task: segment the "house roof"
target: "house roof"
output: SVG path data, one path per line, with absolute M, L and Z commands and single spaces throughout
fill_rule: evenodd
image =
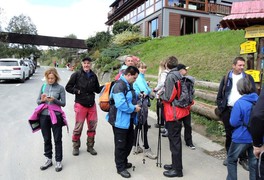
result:
M 231 29 L 243 29 L 246 27 L 254 25 L 264 25 L 264 0 L 251 0 L 253 1 L 235 2 L 232 4 L 231 13 L 230 15 L 224 17 L 222 21 L 220 22 L 224 27 L 228 27 Z

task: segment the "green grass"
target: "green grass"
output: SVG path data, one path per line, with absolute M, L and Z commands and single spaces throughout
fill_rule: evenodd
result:
M 175 37 L 167 37 L 159 39 L 154 39 L 142 44 L 134 46 L 129 53 L 136 55 L 144 62 L 148 65 L 148 69 L 147 74 L 158 75 L 159 62 L 169 56 L 176 56 L 180 62 L 190 67 L 188 71 L 189 75 L 193 76 L 198 80 L 202 80 L 214 82 L 219 82 L 222 77 L 226 72 L 232 68 L 232 62 L 235 57 L 240 55 L 240 44 L 246 41 L 243 30 L 235 31 L 231 30 L 229 31 L 215 32 L 195 34 Z M 246 58 L 245 54 L 243 57 Z

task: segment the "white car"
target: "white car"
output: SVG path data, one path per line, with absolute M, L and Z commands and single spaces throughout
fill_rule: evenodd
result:
M 30 75 L 29 72 L 30 71 L 28 66 L 24 61 L 23 59 L 7 58 L 2 58 L 4 59 L 0 59 L 0 80 L 18 80 L 23 83 L 25 82 L 25 79 L 28 79 Z

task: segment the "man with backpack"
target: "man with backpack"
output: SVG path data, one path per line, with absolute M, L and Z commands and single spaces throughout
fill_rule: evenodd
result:
M 86 119 L 88 127 L 87 134 L 87 152 L 93 155 L 97 155 L 97 153 L 93 147 L 95 142 L 94 140 L 96 131 L 97 121 L 97 111 L 95 101 L 95 93 L 100 93 L 101 89 L 98 80 L 97 76 L 91 69 L 91 63 L 92 59 L 89 57 L 85 57 L 87 58 L 82 59 L 82 69 L 77 71 L 72 74 L 65 88 L 67 92 L 75 95 L 75 102 L 74 106 L 75 116 L 75 126 L 73 132 L 72 140 L 73 144 L 73 155 L 75 156 L 79 155 L 79 149 L 81 145 L 80 139 L 84 123 Z
M 225 128 L 226 138 L 225 146 L 227 155 L 231 143 L 232 137 L 232 132 L 234 128 L 231 126 L 229 121 L 231 112 L 233 107 L 235 103 L 241 96 L 238 91 L 236 85 L 239 79 L 244 78 L 248 78 L 254 89 L 256 92 L 255 84 L 253 79 L 252 76 L 248 75 L 244 72 L 245 60 L 243 57 L 236 57 L 233 61 L 232 70 L 227 73 L 227 75 L 222 78 L 219 88 L 216 101 L 217 105 L 217 108 L 220 118 L 223 122 Z M 244 169 L 248 170 L 248 165 L 246 153 L 242 153 L 240 156 L 239 164 L 241 164 Z M 225 159 L 223 163 L 223 165 L 227 166 L 227 160 Z
M 190 67 L 187 67 L 183 64 L 178 64 L 177 68 L 178 68 L 179 73 L 184 77 L 183 83 L 185 83 L 187 87 L 187 91 L 186 95 L 190 97 L 187 97 L 188 100 L 189 98 L 189 102 L 192 103 L 193 103 L 194 93 L 194 85 L 195 79 L 191 76 L 187 76 L 187 72 L 189 68 Z M 196 149 L 194 145 L 193 146 L 192 135 L 191 117 L 191 112 L 190 110 L 190 114 L 185 117 L 182 119 L 184 127 L 184 139 L 187 147 L 192 148 L 190 149 L 195 150 Z
M 114 136 L 115 152 L 114 150 L 115 158 L 115 162 L 118 174 L 125 178 L 130 178 L 131 176 L 127 169 L 132 167 L 132 164 L 128 162 L 128 157 L 131 151 L 133 145 L 134 137 L 134 126 L 133 124 L 137 125 L 137 112 L 139 112 L 141 108 L 137 103 L 137 97 L 132 85 L 138 77 L 139 71 L 136 67 L 132 66 L 128 66 L 124 72 L 124 74 L 120 76 L 120 78 L 113 86 L 111 90 L 110 97 L 110 108 L 109 112 L 106 117 L 106 120 L 112 125 Z
M 182 118 L 186 117 L 190 112 L 190 106 L 188 106 L 183 108 L 178 106 L 179 102 L 178 100 L 180 92 L 179 85 L 179 81 L 182 77 L 177 68 L 178 63 L 178 59 L 172 55 L 167 62 L 167 67 L 172 70 L 168 74 L 165 81 L 165 91 L 161 96 L 162 102 L 164 106 L 164 114 L 168 130 L 168 135 L 171 153 L 172 155 L 172 164 L 165 164 L 163 169 L 168 170 L 163 172 L 163 175 L 167 177 L 182 177 L 183 175 L 182 168 L 183 170 L 182 161 L 182 151 L 181 134 L 182 122 Z

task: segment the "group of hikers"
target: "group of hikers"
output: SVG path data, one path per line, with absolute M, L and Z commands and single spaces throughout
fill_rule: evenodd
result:
M 164 126 L 163 133 L 164 137 L 168 137 L 171 154 L 171 163 L 163 165 L 164 169 L 163 175 L 167 177 L 183 177 L 181 130 L 184 123 L 184 139 L 187 146 L 194 150 L 195 147 L 192 141 L 191 113 L 190 108 L 194 103 L 192 97 L 187 102 L 182 79 L 187 79 L 194 85 L 194 78 L 187 75 L 188 67 L 178 63 L 177 57 L 171 56 L 160 62 L 160 66 L 158 82 L 156 88 L 151 88 L 145 77 L 145 73 L 148 66 L 137 57 L 128 55 L 115 78 L 115 82 L 111 89 L 110 98 L 110 109 L 105 118 L 112 126 L 114 137 L 114 158 L 118 174 L 125 178 L 131 177 L 130 171 L 126 170 L 132 167 L 132 163 L 128 162 L 128 157 L 132 150 L 134 154 L 143 153 L 145 157 L 152 159 L 157 159 L 157 154 L 153 153 L 148 143 L 148 130 L 150 126 L 148 123 L 148 109 L 151 103 L 150 99 L 156 96 L 157 102 L 157 113 L 158 119 L 156 127 Z M 85 120 L 88 126 L 87 135 L 87 151 L 92 155 L 97 155 L 97 151 L 94 149 L 97 120 L 97 110 L 95 102 L 95 93 L 99 94 L 103 87 L 99 83 L 97 75 L 92 70 L 92 60 L 89 56 L 82 60 L 82 68 L 72 74 L 65 87 L 65 88 L 58 83 L 60 79 L 58 72 L 55 68 L 50 68 L 45 71 L 46 83 L 42 85 L 37 100 L 38 107 L 35 110 L 29 120 L 31 126 L 34 131 L 41 129 L 44 141 L 44 155 L 46 159 L 45 163 L 39 169 L 44 170 L 52 166 L 52 150 L 51 131 L 52 131 L 55 144 L 55 170 L 58 172 L 62 170 L 62 126 L 68 126 L 65 114 L 61 108 L 66 105 L 65 90 L 70 93 L 75 95 L 75 102 L 74 106 L 75 116 L 75 123 L 72 136 L 73 150 L 72 154 L 78 157 L 81 144 L 80 140 Z M 264 127 L 264 112 L 263 103 L 256 93 L 256 88 L 252 77 L 244 73 L 245 60 L 241 57 L 236 57 L 233 62 L 233 68 L 221 81 L 217 98 L 217 106 L 218 113 L 225 126 L 226 136 L 226 145 L 227 159 L 223 162 L 227 167 L 228 172 L 227 179 L 232 180 L 237 179 L 237 164 L 238 160 L 246 169 L 248 165 L 250 180 L 264 178 L 264 167 L 261 161 L 264 157 L 262 153 L 264 150 L 263 141 Z M 264 96 L 264 90 L 261 90 L 260 98 Z M 141 138 L 143 146 L 141 148 L 139 140 Z

